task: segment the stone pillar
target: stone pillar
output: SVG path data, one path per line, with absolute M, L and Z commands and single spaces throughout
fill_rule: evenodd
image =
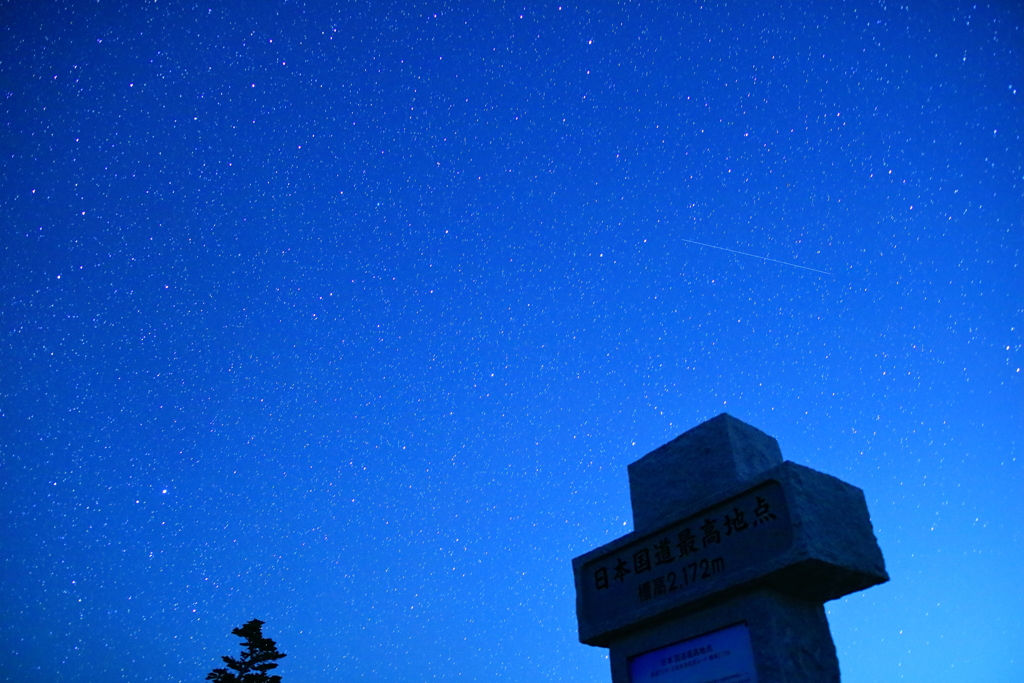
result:
M 837 479 L 783 460 L 776 439 L 724 413 L 687 432 L 628 466 L 635 531 L 574 559 L 580 642 L 609 648 L 613 683 L 686 683 L 719 679 L 732 683 L 783 683 L 839 681 L 839 668 L 822 603 L 888 580 L 861 490 Z

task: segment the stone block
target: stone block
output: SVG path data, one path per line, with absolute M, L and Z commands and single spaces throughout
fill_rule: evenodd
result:
M 633 532 L 574 559 L 580 641 L 606 647 L 628 629 L 662 617 L 702 608 L 706 602 L 727 598 L 732 592 L 765 586 L 796 597 L 821 603 L 889 580 L 861 490 L 840 480 L 793 463 L 785 462 L 751 479 L 677 508 L 675 518 L 663 518 L 661 527 Z
M 723 413 L 684 433 L 672 441 L 652 451 L 628 466 L 631 499 L 635 530 L 643 530 L 657 526 L 659 522 L 690 502 L 729 488 L 748 480 L 782 462 L 782 456 L 777 440 L 763 432 L 727 414 Z

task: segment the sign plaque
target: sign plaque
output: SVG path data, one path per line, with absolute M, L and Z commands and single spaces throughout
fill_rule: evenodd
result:
M 633 658 L 630 663 L 630 679 L 634 683 L 757 683 L 757 677 L 748 627 L 745 623 L 736 625 L 665 647 Z

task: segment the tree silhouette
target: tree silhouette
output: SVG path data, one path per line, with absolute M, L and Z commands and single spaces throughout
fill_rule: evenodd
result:
M 217 683 L 280 683 L 281 676 L 268 676 L 266 672 L 278 666 L 275 661 L 287 656 L 278 651 L 274 640 L 262 636 L 263 621 L 254 619 L 239 628 L 233 629 L 232 634 L 244 639 L 243 644 L 245 648 L 238 659 L 227 656 L 222 657 L 228 668 L 216 668 L 205 677 Z

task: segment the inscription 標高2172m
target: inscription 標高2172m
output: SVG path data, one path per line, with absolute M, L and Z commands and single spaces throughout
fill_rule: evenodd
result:
M 679 574 L 675 571 L 670 571 L 663 575 L 654 577 L 640 584 L 638 590 L 638 599 L 643 602 L 683 589 L 699 580 L 708 579 L 725 571 L 725 562 L 723 557 L 717 557 L 712 559 L 702 558 L 679 568 Z
M 792 530 L 783 488 L 778 482 L 769 481 L 731 499 L 671 525 L 588 562 L 583 575 L 589 578 L 583 588 L 586 602 L 601 610 L 621 608 L 627 609 L 652 601 L 660 601 L 680 592 L 698 591 L 701 583 L 733 573 L 788 549 L 792 542 Z

